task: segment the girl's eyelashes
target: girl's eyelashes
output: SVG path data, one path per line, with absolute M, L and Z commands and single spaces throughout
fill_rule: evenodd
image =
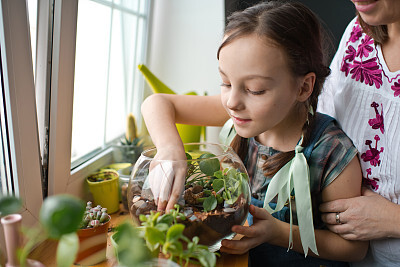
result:
M 219 86 L 224 87 L 230 88 L 232 86 L 229 84 L 225 83 L 220 83 L 222 84 Z
M 249 89 L 246 89 L 247 92 L 253 95 L 260 95 L 264 94 L 266 90 L 261 90 L 253 91 Z M 227 88 L 231 88 L 231 84 L 225 83 L 221 83 L 221 85 L 219 86 Z
M 261 95 L 265 93 L 265 90 L 253 91 L 249 89 L 245 89 L 248 90 L 246 91 L 253 95 Z

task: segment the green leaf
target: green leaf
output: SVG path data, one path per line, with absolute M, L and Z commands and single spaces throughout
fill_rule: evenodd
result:
M 173 224 L 175 225 L 171 226 L 167 232 L 166 238 L 167 242 L 175 241 L 175 240 L 179 239 L 179 238 L 182 234 L 185 227 L 183 224 Z
M 166 242 L 166 244 L 164 245 L 162 250 L 163 254 L 168 255 L 166 254 L 171 254 L 176 257 L 180 258 L 182 254 L 183 250 L 183 245 L 182 243 L 178 241 L 173 241 L 175 242 Z
M 213 176 L 214 176 L 219 179 L 222 179 L 223 178 L 223 174 L 221 170 L 217 170 L 219 171 L 214 172 Z
M 238 172 L 234 169 L 233 168 L 229 168 L 229 169 L 226 173 L 227 177 L 230 179 L 235 179 L 235 180 L 237 179 L 236 176 Z
M 213 176 L 216 171 L 220 170 L 220 163 L 219 161 L 214 154 L 209 153 L 205 153 L 200 156 L 199 159 L 205 159 L 207 160 L 203 160 L 199 161 L 199 166 L 201 171 L 205 174 L 209 176 Z M 210 158 L 208 160 L 205 158 Z
M 77 253 L 79 248 L 79 240 L 78 236 L 75 231 L 71 233 L 61 236 L 61 237 L 58 243 L 56 256 L 57 266 L 62 267 L 67 267 L 71 266 L 74 262 Z
M 154 227 L 147 227 L 146 229 L 145 236 L 147 243 L 147 244 L 151 246 L 149 247 L 152 251 L 153 250 L 160 246 L 158 245 L 163 245 L 165 241 L 165 234 L 156 228 Z
M 205 250 L 198 251 L 198 259 L 202 266 L 207 267 L 212 267 L 216 266 L 216 255 L 208 250 L 209 249 L 203 249 Z
M 169 225 L 167 226 L 171 225 L 174 219 L 173 215 L 170 212 L 169 214 L 165 214 L 161 216 L 157 219 L 157 223 L 163 223 Z
M 2 196 L 0 199 L 0 217 L 4 217 L 4 216 L 18 212 L 21 209 L 22 205 L 21 200 L 13 196 Z
M 125 222 L 116 227 L 116 233 L 112 235 L 111 239 L 115 242 L 113 244 L 117 253 L 117 257 L 119 265 L 128 267 L 133 266 L 142 266 L 146 262 L 152 258 L 149 250 L 145 244 L 144 239 L 140 238 L 138 229 L 128 222 Z
M 245 173 L 238 173 L 240 174 L 240 178 L 244 180 L 244 181 L 248 181 L 248 175 Z
M 159 231 L 163 232 L 167 232 L 167 231 L 170 227 L 170 225 L 165 223 L 159 223 L 153 227 L 157 228 Z
M 76 231 L 79 227 L 82 220 L 85 209 L 84 203 L 79 199 L 70 195 L 64 195 L 63 194 L 59 195 L 51 196 L 45 199 L 40 210 L 39 218 L 42 225 L 46 230 L 50 238 L 55 239 L 60 239 L 62 235 L 71 233 Z
M 139 220 L 142 222 L 146 222 L 147 220 L 147 219 L 146 215 L 142 214 L 139 215 Z
M 203 205 L 203 207 L 205 211 L 211 211 L 215 209 L 217 205 L 217 200 L 215 196 L 213 195 L 212 195 L 208 197 L 204 200 Z
M 215 192 L 217 192 L 222 188 L 223 188 L 225 183 L 223 179 L 214 179 L 213 181 L 213 185 L 212 185 Z

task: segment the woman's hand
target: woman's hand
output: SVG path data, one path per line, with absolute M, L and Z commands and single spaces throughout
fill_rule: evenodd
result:
M 157 153 L 154 159 L 151 163 L 149 176 L 148 176 L 150 187 L 152 191 L 157 208 L 160 211 L 173 209 L 175 204 L 177 203 L 184 189 L 187 167 L 186 157 L 183 146 L 165 147 L 157 148 Z
M 278 220 L 268 213 L 265 209 L 250 205 L 250 212 L 253 216 L 253 225 L 249 226 L 244 226 L 236 225 L 232 227 L 232 231 L 243 236 L 240 240 L 228 240 L 226 239 L 221 242 L 222 245 L 220 251 L 231 254 L 241 254 L 245 253 L 251 249 L 261 244 L 278 237 L 280 235 L 278 229 Z
M 392 221 L 398 221 L 400 212 L 400 206 L 389 201 L 380 195 L 366 188 L 362 188 L 362 196 L 348 199 L 341 199 L 321 204 L 320 211 L 324 212 L 322 219 L 328 226 L 331 231 L 340 235 L 344 238 L 350 240 L 358 240 L 365 241 L 375 239 L 393 237 L 399 237 L 400 235 L 398 228 Z

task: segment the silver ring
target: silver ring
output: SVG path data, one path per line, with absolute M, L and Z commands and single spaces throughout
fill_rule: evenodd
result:
M 340 219 L 340 212 L 336 212 L 336 217 L 335 215 L 336 221 L 337 224 L 341 224 Z

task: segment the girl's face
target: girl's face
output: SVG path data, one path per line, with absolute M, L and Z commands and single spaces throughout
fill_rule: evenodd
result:
M 222 80 L 221 91 L 221 97 L 222 103 L 228 113 L 233 120 L 237 133 L 241 136 L 246 138 L 258 136 L 273 132 L 276 134 L 282 134 L 293 129 L 293 121 L 298 121 L 299 115 L 296 107 L 299 90 L 296 87 L 296 81 L 289 69 L 284 52 L 279 48 L 254 35 L 249 35 L 237 39 L 223 47 L 220 51 L 219 58 L 219 69 Z
M 363 20 L 368 24 L 374 26 L 385 25 L 393 23 L 400 23 L 400 0 L 350 0 L 354 3 L 355 7 L 360 14 Z

